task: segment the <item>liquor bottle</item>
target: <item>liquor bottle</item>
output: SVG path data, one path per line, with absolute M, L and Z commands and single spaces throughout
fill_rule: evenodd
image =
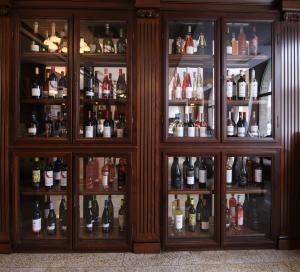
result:
M 253 26 L 252 31 L 253 32 L 251 41 L 250 42 L 250 54 L 253 55 L 257 55 L 258 53 L 258 38 L 256 32 L 256 28 L 257 27 Z
M 250 98 L 254 99 L 255 100 L 257 99 L 258 95 L 258 85 L 257 81 L 255 77 L 255 71 L 253 68 L 251 71 L 250 91 Z
M 178 157 L 174 157 L 173 160 L 173 162 L 171 168 L 171 187 L 179 189 L 181 186 L 181 173 L 178 161 Z
M 196 211 L 194 207 L 194 200 L 192 197 L 190 200 L 190 205 L 188 215 L 188 227 L 189 231 L 194 232 L 196 231 Z
M 227 121 L 227 137 L 234 137 L 235 135 L 235 126 L 236 126 L 234 121 L 233 120 L 233 114 L 235 114 L 231 111 L 230 110 L 229 115 Z
M 250 136 L 254 137 L 258 137 L 259 135 L 258 131 L 259 132 L 258 124 L 256 118 L 256 114 L 254 110 L 252 113 L 252 116 L 250 122 Z
M 119 159 L 119 163 L 117 167 L 117 177 L 118 185 L 118 189 L 121 190 L 126 186 L 126 174 L 127 170 L 126 167 L 126 163 L 125 159 L 121 158 Z
M 197 53 L 201 55 L 205 55 L 205 53 L 207 45 L 206 39 L 203 32 L 200 32 L 200 34 L 198 40 Z
M 92 213 L 93 223 L 94 227 L 98 226 L 99 222 L 99 207 L 96 197 L 96 195 L 93 195 L 92 202 Z
M 240 77 L 238 81 L 238 99 L 241 100 L 245 100 L 246 98 L 246 92 L 247 86 L 246 82 L 244 78 L 244 73 L 241 69 L 240 72 Z
M 189 157 L 189 164 L 187 168 L 187 188 L 193 188 L 195 184 L 194 169 L 194 167 L 192 163 L 192 157 Z
M 201 122 L 200 120 L 199 133 L 199 137 L 207 137 L 207 124 L 204 119 L 204 113 L 202 113 L 200 114 L 200 118 Z
M 230 217 L 229 202 L 227 198 L 226 199 L 226 208 L 225 212 L 226 224 L 226 229 L 229 230 L 230 226 Z
M 110 175 L 110 171 L 109 167 L 106 162 L 104 158 L 104 164 L 101 171 L 102 173 L 102 185 L 104 189 L 104 190 L 108 190 L 109 186 Z
M 61 168 L 61 173 L 60 186 L 61 190 L 66 190 L 67 188 L 67 181 L 68 171 L 68 167 L 66 163 L 62 163 Z
M 182 52 L 184 54 L 194 54 L 194 46 L 192 37 L 191 32 L 191 27 L 189 24 L 188 28 L 188 32 L 186 36 L 185 43 L 183 47 Z
M 232 185 L 232 175 L 233 177 L 232 165 L 230 163 L 231 157 L 229 157 L 227 158 L 226 171 L 226 185 L 227 187 L 231 187 Z
M 108 205 L 109 217 L 110 227 L 110 231 L 113 227 L 114 223 L 114 209 L 112 200 L 112 196 L 110 194 L 108 197 Z
M 125 227 L 126 213 L 125 203 L 124 199 L 121 199 L 121 203 L 120 208 L 118 214 L 118 220 L 119 230 L 120 232 L 124 232 L 125 231 Z
M 48 94 L 49 98 L 56 98 L 58 93 L 58 79 L 56 75 L 55 68 L 56 67 L 52 66 L 48 81 L 49 84 L 48 89 Z
M 41 213 L 39 207 L 39 201 L 36 201 L 35 204 L 32 220 L 32 232 L 37 235 L 40 234 L 42 227 Z
M 254 182 L 255 186 L 262 187 L 263 185 L 263 158 L 261 157 L 260 156 L 259 163 L 255 165 L 254 172 Z
M 191 81 L 190 73 L 188 72 L 188 68 L 187 68 L 184 81 L 185 85 L 185 88 L 183 88 L 184 94 L 184 98 L 188 99 L 192 99 L 193 97 L 193 89 Z
M 232 100 L 233 98 L 233 82 L 231 76 L 230 78 L 229 70 L 227 70 L 227 74 L 226 87 L 227 98 L 228 100 Z
M 119 119 L 116 127 L 117 129 L 117 138 L 123 138 L 125 133 L 126 126 L 125 115 L 124 113 L 119 113 Z
M 115 49 L 114 44 L 112 38 L 112 34 L 110 33 L 110 29 L 109 24 L 105 24 L 105 37 L 103 41 L 103 53 L 110 53 L 114 54 L 115 53 Z
M 180 208 L 180 201 L 181 200 L 177 199 L 177 203 L 175 213 L 175 231 L 179 232 L 183 230 L 183 213 Z
M 35 73 L 32 80 L 31 87 L 31 94 L 32 98 L 38 99 L 41 98 L 42 88 L 42 86 L 39 73 L 39 67 L 35 67 Z
M 102 215 L 102 232 L 107 233 L 110 231 L 110 220 L 108 204 L 108 200 L 105 200 L 104 203 L 104 209 Z
M 53 171 L 53 167 L 51 158 L 48 158 L 48 163 L 46 167 L 44 172 L 44 176 L 45 188 L 49 190 L 53 188 L 54 185 L 53 174 L 54 176 Z
M 39 134 L 39 124 L 36 118 L 36 115 L 33 111 L 31 121 L 28 128 L 28 132 L 29 136 L 35 136 Z
M 106 67 L 104 70 L 104 77 L 102 83 L 102 97 L 103 99 L 107 99 L 111 98 L 111 85 L 109 79 L 108 69 Z
M 88 71 L 88 74 L 86 75 L 86 79 L 85 83 L 87 84 L 85 87 L 85 97 L 88 99 L 93 99 L 95 97 L 94 86 L 93 71 L 93 67 L 89 67 L 87 71 Z
M 61 178 L 61 171 L 62 163 L 61 158 L 57 158 L 54 163 L 54 169 L 53 173 L 54 177 L 54 181 L 56 185 L 60 184 Z
M 63 195 L 60 202 L 59 209 L 59 222 L 61 225 L 66 209 L 66 203 L 65 196 Z
M 92 206 L 92 202 L 90 199 L 88 203 L 88 207 L 85 217 L 85 229 L 87 233 L 92 233 L 94 229 L 93 224 L 93 219 Z
M 88 111 L 88 118 L 85 124 L 85 138 L 93 138 L 94 136 L 94 127 L 92 118 L 92 114 L 91 111 Z
M 203 100 L 204 98 L 203 81 L 203 68 L 198 68 L 197 78 L 196 87 L 196 91 L 195 98 L 199 100 Z
M 49 213 L 47 221 L 47 233 L 50 235 L 55 235 L 56 233 L 56 215 L 54 209 L 54 205 L 52 201 L 50 201 L 50 206 L 49 204 L 50 210 L 49 208 Z
M 186 225 L 188 225 L 189 219 L 189 213 L 190 203 L 191 199 L 189 194 L 188 193 L 187 198 L 185 202 L 185 221 Z
M 207 166 L 203 157 L 201 158 L 201 162 L 199 170 L 199 187 L 202 188 L 206 188 L 207 184 Z
M 248 181 L 248 174 L 246 168 L 247 157 L 243 157 L 242 160 L 242 166 L 239 178 L 239 183 L 238 183 L 240 187 L 245 187 L 247 185 Z
M 243 207 L 240 202 L 240 197 L 238 194 L 238 197 L 236 209 L 236 217 L 237 217 L 236 219 L 238 227 L 242 227 L 243 225 L 243 220 L 244 214 Z
M 190 113 L 189 116 L 188 120 L 189 119 L 187 126 L 188 124 L 188 131 L 187 136 L 190 137 L 195 137 L 196 135 L 196 130 L 195 125 L 192 118 L 192 113 Z
M 240 26 L 240 31 L 238 35 L 238 54 L 241 55 L 247 55 L 247 49 L 246 40 L 246 36 L 244 32 L 244 27 L 242 26 Z
M 209 211 L 207 205 L 206 199 L 203 199 L 202 211 L 201 216 L 201 223 L 200 225 L 201 231 L 208 232 L 209 228 Z
M 125 97 L 126 91 L 127 93 L 127 88 L 125 78 L 125 76 L 123 76 L 122 69 L 119 69 L 119 74 L 117 82 L 117 86 L 116 90 L 117 94 L 117 98 L 122 99 L 126 98 Z
M 50 209 L 50 201 L 51 203 L 50 197 L 48 194 L 45 199 L 44 206 L 44 221 L 47 222 L 48 217 Z
M 195 183 L 198 183 L 199 181 L 199 173 L 201 165 L 200 158 L 201 157 L 197 157 L 195 162 L 194 165 L 194 175 Z
M 232 42 L 231 40 L 232 46 L 232 54 L 233 56 L 237 56 L 238 55 L 239 45 L 237 39 L 236 41 L 235 33 L 233 33 L 232 36 Z
M 237 123 L 237 136 L 240 137 L 245 137 L 246 135 L 246 129 L 244 125 L 244 123 L 242 117 L 242 112 L 239 112 L 239 119 Z
M 58 98 L 66 98 L 67 96 L 67 77 L 65 75 L 64 71 L 61 71 L 60 80 L 59 78 L 58 85 Z
M 126 50 L 127 46 L 125 37 L 124 36 L 123 30 L 124 29 L 120 28 L 119 33 L 119 39 L 117 43 L 117 53 L 120 54 L 126 54 Z
M 185 161 L 184 161 L 182 166 L 183 178 L 184 186 L 186 186 L 187 182 L 187 169 L 189 165 L 188 157 L 185 157 Z
M 236 200 L 234 196 L 234 194 L 232 194 L 230 199 L 229 200 L 230 219 L 230 226 L 236 226 Z
M 196 208 L 196 219 L 197 223 L 200 223 L 201 221 L 202 208 L 203 204 L 202 206 L 203 202 L 203 196 L 199 194 L 198 202 Z
M 39 189 L 40 188 L 41 180 L 41 169 L 39 159 L 38 157 L 35 157 L 34 161 L 34 165 L 32 169 L 32 184 L 35 189 Z
M 103 127 L 103 138 L 111 138 L 112 136 L 112 125 L 111 121 L 109 117 L 109 111 L 106 111 L 105 122 L 104 120 Z
M 94 187 L 94 176 L 95 176 L 93 164 L 93 159 L 92 157 L 88 157 L 88 161 L 85 167 L 85 175 L 86 173 L 85 182 L 85 186 L 87 190 L 93 189 Z
M 68 51 L 68 38 L 67 40 L 68 32 L 68 25 L 66 22 L 64 25 L 64 29 L 61 33 L 61 41 L 60 43 L 59 50 L 61 53 L 65 53 L 65 55 Z
M 227 31 L 226 40 L 227 38 L 226 51 L 227 55 L 232 55 L 232 41 L 230 39 L 230 32 L 229 27 L 227 27 Z

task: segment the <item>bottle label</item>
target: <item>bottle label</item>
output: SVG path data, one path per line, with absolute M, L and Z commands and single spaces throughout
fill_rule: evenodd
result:
M 182 99 L 182 88 L 180 87 L 176 87 L 175 94 L 175 99 Z
M 204 230 L 208 230 L 209 228 L 209 222 L 202 221 L 201 224 L 201 229 Z
M 183 227 L 183 216 L 181 213 L 180 215 L 176 215 L 175 218 L 175 226 L 176 230 L 181 230 Z
M 258 85 L 256 81 L 252 82 L 250 84 L 250 96 L 253 98 L 257 98 L 258 94 Z
M 109 126 L 110 127 L 104 126 L 103 129 L 103 137 L 106 138 L 111 138 L 111 127 Z
M 87 225 L 86 223 L 86 228 L 88 229 L 92 229 L 93 225 L 92 223 L 88 223 Z
M 195 137 L 195 127 L 188 127 L 188 137 Z
M 53 171 L 45 171 L 45 178 L 44 176 L 45 180 L 45 186 L 53 186 Z
M 122 128 L 118 129 L 120 128 L 117 128 L 117 138 L 123 138 L 124 136 L 124 129 Z
M 110 90 L 108 89 L 104 89 L 102 92 L 103 97 L 105 98 L 109 98 L 110 96 Z
M 238 137 L 245 137 L 245 127 L 238 127 Z
M 192 172 L 192 176 L 187 176 L 187 184 L 190 185 L 194 185 L 194 172 Z
M 254 178 L 256 183 L 262 183 L 262 169 L 255 169 L 255 171 Z
M 233 83 L 232 81 L 228 81 L 226 84 L 227 96 L 227 98 L 232 98 L 233 94 Z
M 189 226 L 196 226 L 196 214 L 195 213 L 193 214 L 189 214 L 188 218 L 189 224 Z
M 67 171 L 62 171 L 61 173 L 60 186 L 67 187 Z
M 119 228 L 122 229 L 124 228 L 125 219 L 124 215 L 120 214 L 119 214 L 118 218 Z
M 199 137 L 207 137 L 206 128 L 207 127 L 199 127 Z
M 179 137 L 184 137 L 184 128 L 182 127 L 178 127 L 180 126 L 176 127 L 176 136 Z
M 227 136 L 234 136 L 234 126 L 232 125 L 228 125 L 227 128 Z
M 93 128 L 94 130 L 93 126 L 85 126 L 85 138 L 93 138 L 94 134 L 93 136 Z
M 34 44 L 31 45 L 31 51 L 34 52 L 39 52 L 40 50 L 39 49 L 39 45 L 34 43 Z
M 107 44 L 106 43 L 103 47 L 103 52 L 106 53 L 112 53 L 113 51 L 113 47 L 111 45 Z
M 196 98 L 202 100 L 204 97 L 203 87 L 201 86 L 202 87 L 197 87 L 196 92 Z
M 32 173 L 32 179 L 33 183 L 39 183 L 41 178 L 41 171 L 39 170 L 33 170 Z
M 239 226 L 243 226 L 243 209 L 242 208 L 238 208 L 237 221 L 239 222 L 237 222 Z
M 231 184 L 232 182 L 232 169 L 228 169 L 226 172 L 226 182 L 227 184 Z
M 59 172 L 54 172 L 54 179 L 57 180 L 61 180 L 61 171 L 57 171 Z
M 109 228 L 109 223 L 103 223 L 102 226 L 104 228 Z
M 206 183 L 207 181 L 207 170 L 199 170 L 199 183 Z
M 237 83 L 239 84 L 239 97 L 244 98 L 246 97 L 246 82 L 242 81 L 244 82 L 241 82 Z
M 194 54 L 194 47 L 192 46 L 187 46 L 186 49 L 186 54 Z
M 102 183 L 103 187 L 108 187 L 108 180 L 109 172 L 104 172 L 103 175 L 102 179 Z
M 232 55 L 232 46 L 227 46 L 226 49 L 227 55 Z
M 41 94 L 40 88 L 32 88 L 32 96 L 35 97 L 39 97 Z
M 33 219 L 32 222 L 32 231 L 36 233 L 41 231 L 41 218 L 37 219 Z
M 51 223 L 53 224 L 47 226 L 47 230 L 50 231 L 56 230 L 55 229 L 55 223 Z
M 32 127 L 28 128 L 28 133 L 31 135 L 36 135 L 37 133 L 37 128 L 35 127 Z
M 236 207 L 234 206 L 232 207 L 230 207 L 230 215 L 232 219 L 233 221 L 236 215 Z
M 186 90 L 185 94 L 187 99 L 191 99 L 192 97 L 193 92 L 193 88 L 191 87 L 186 87 Z
M 53 80 L 55 81 L 50 81 L 49 84 L 49 96 L 51 97 L 55 97 L 57 94 L 58 93 L 57 88 L 57 81 Z
M 86 97 L 94 97 L 94 92 L 92 91 L 86 91 L 85 93 Z
M 256 125 L 251 125 L 250 127 L 250 131 L 252 134 L 257 136 L 258 134 L 258 126 Z

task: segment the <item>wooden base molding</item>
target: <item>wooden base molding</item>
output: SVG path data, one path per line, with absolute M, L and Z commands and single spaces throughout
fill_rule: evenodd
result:
M 11 247 L 9 243 L 0 243 L 0 254 L 6 254 L 11 253 Z
M 160 243 L 134 243 L 133 246 L 133 252 L 136 253 L 160 253 L 161 249 L 161 247 Z
M 278 249 L 283 250 L 289 250 L 300 249 L 300 237 L 279 237 L 278 245 Z

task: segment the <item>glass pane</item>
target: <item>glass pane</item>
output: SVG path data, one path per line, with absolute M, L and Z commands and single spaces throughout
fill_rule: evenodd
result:
M 250 157 L 241 157 L 243 156 L 233 157 L 229 156 L 227 159 L 226 182 L 226 235 L 228 238 L 235 237 L 257 237 L 270 237 L 271 233 L 272 189 L 272 157 L 260 157 L 256 156 Z
M 167 107 L 166 112 L 168 120 L 167 135 L 168 138 L 178 138 L 187 137 L 190 139 L 195 139 L 211 137 L 215 137 L 215 81 L 214 58 L 214 22 L 199 21 L 179 22 L 175 21 L 168 24 L 169 31 L 168 48 L 169 52 L 168 61 L 167 83 L 166 90 Z
M 249 138 L 260 139 L 270 137 L 274 137 L 272 130 L 273 115 L 272 96 L 273 92 L 272 85 L 272 24 L 259 22 L 255 23 L 242 23 L 237 22 L 226 24 L 227 33 L 226 34 L 226 54 L 225 61 L 227 73 L 225 88 L 227 107 L 227 124 L 226 133 L 227 137 Z
M 214 157 L 210 156 L 203 156 L 199 157 L 169 157 L 168 160 L 168 230 L 168 237 L 172 239 L 179 239 L 212 238 L 214 235 L 214 215 L 215 211 L 214 202 L 215 198 L 214 183 Z
M 69 82 L 68 77 L 68 60 L 67 56 L 68 46 L 68 25 L 66 20 L 50 20 L 42 19 L 40 20 L 26 20 L 21 22 L 20 30 L 21 32 L 20 44 L 21 54 L 19 90 L 20 94 L 20 122 L 18 128 L 18 135 L 22 137 L 31 136 L 36 138 L 40 137 L 55 138 L 67 138 L 68 104 L 67 99 Z
M 127 208 L 126 189 L 128 181 L 128 167 L 127 163 L 128 159 L 124 157 L 87 157 L 79 157 L 79 176 L 80 180 L 79 187 L 80 191 L 79 204 L 80 228 L 79 237 L 82 239 L 125 239 L 127 234 Z
M 67 208 L 68 171 L 67 159 L 63 157 L 22 157 L 19 159 L 20 165 L 20 182 L 19 186 L 20 190 L 20 224 L 21 238 L 24 239 L 40 240 L 49 239 L 55 240 L 60 239 L 67 239 L 70 224 L 68 223 Z

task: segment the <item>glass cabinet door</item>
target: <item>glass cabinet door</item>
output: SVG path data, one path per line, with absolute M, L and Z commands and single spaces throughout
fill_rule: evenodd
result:
M 226 76 L 224 78 L 224 102 L 226 106 L 224 108 L 224 123 L 226 123 L 226 129 L 224 125 L 224 133 L 226 140 L 233 141 L 255 141 L 272 140 L 274 138 L 274 107 L 273 103 L 274 99 L 273 68 L 273 45 L 272 22 L 250 22 L 246 21 L 238 22 L 234 22 L 228 21 L 225 25 L 225 34 L 224 47 L 225 61 L 224 72 Z
M 69 102 L 70 91 L 69 62 L 69 51 L 70 46 L 68 30 L 69 28 L 69 23 L 67 19 L 51 18 L 53 19 L 21 19 L 18 24 L 19 28 L 19 47 L 17 51 L 18 60 L 20 66 L 16 68 L 16 88 L 15 105 L 16 109 L 15 113 L 16 119 L 14 124 L 17 138 L 29 141 L 57 141 L 66 140 L 70 132 L 70 124 L 69 120 L 70 112 Z
M 190 154 L 188 155 L 177 155 L 167 156 L 165 160 L 167 171 L 165 175 L 165 189 L 167 194 L 167 198 L 165 204 L 165 239 L 166 245 L 182 245 L 185 243 L 196 246 L 201 246 L 201 244 L 212 244 L 218 235 L 216 229 L 217 216 L 216 212 L 217 210 L 216 203 L 218 203 L 216 191 L 217 187 L 216 182 L 217 178 L 215 170 L 217 167 L 216 156 L 209 154 Z
M 130 163 L 128 154 L 121 154 L 117 156 L 113 155 L 104 155 L 87 154 L 78 156 L 76 160 L 77 165 L 79 189 L 78 194 L 78 202 L 77 217 L 79 246 L 82 247 L 88 246 L 90 248 L 111 248 L 120 246 L 127 247 L 129 229 L 128 224 L 128 209 L 129 205 L 127 192 L 130 182 Z
M 79 43 L 78 50 L 80 60 L 78 64 L 80 73 L 78 80 L 78 88 L 80 104 L 79 119 L 79 129 L 76 136 L 84 141 L 117 142 L 125 142 L 129 140 L 131 136 L 131 115 L 130 78 L 128 72 L 128 48 L 127 44 L 128 26 L 127 21 L 102 21 L 80 20 L 80 36 L 77 42 Z
M 225 156 L 226 168 L 226 173 L 224 173 L 226 184 L 224 184 L 225 189 L 226 207 L 224 212 L 225 216 L 225 240 L 229 242 L 244 241 L 255 241 L 255 239 L 274 240 L 273 234 L 275 230 L 273 215 L 276 211 L 274 191 L 273 187 L 275 183 L 274 170 L 275 160 L 273 155 L 266 155 L 244 154 L 229 154 Z
M 166 67 L 165 84 L 165 139 L 168 141 L 201 141 L 216 138 L 216 104 L 215 81 L 216 76 L 215 69 L 215 47 L 214 45 L 216 29 L 214 21 L 169 21 L 167 25 L 167 34 L 168 38 L 166 47 L 167 63 Z

